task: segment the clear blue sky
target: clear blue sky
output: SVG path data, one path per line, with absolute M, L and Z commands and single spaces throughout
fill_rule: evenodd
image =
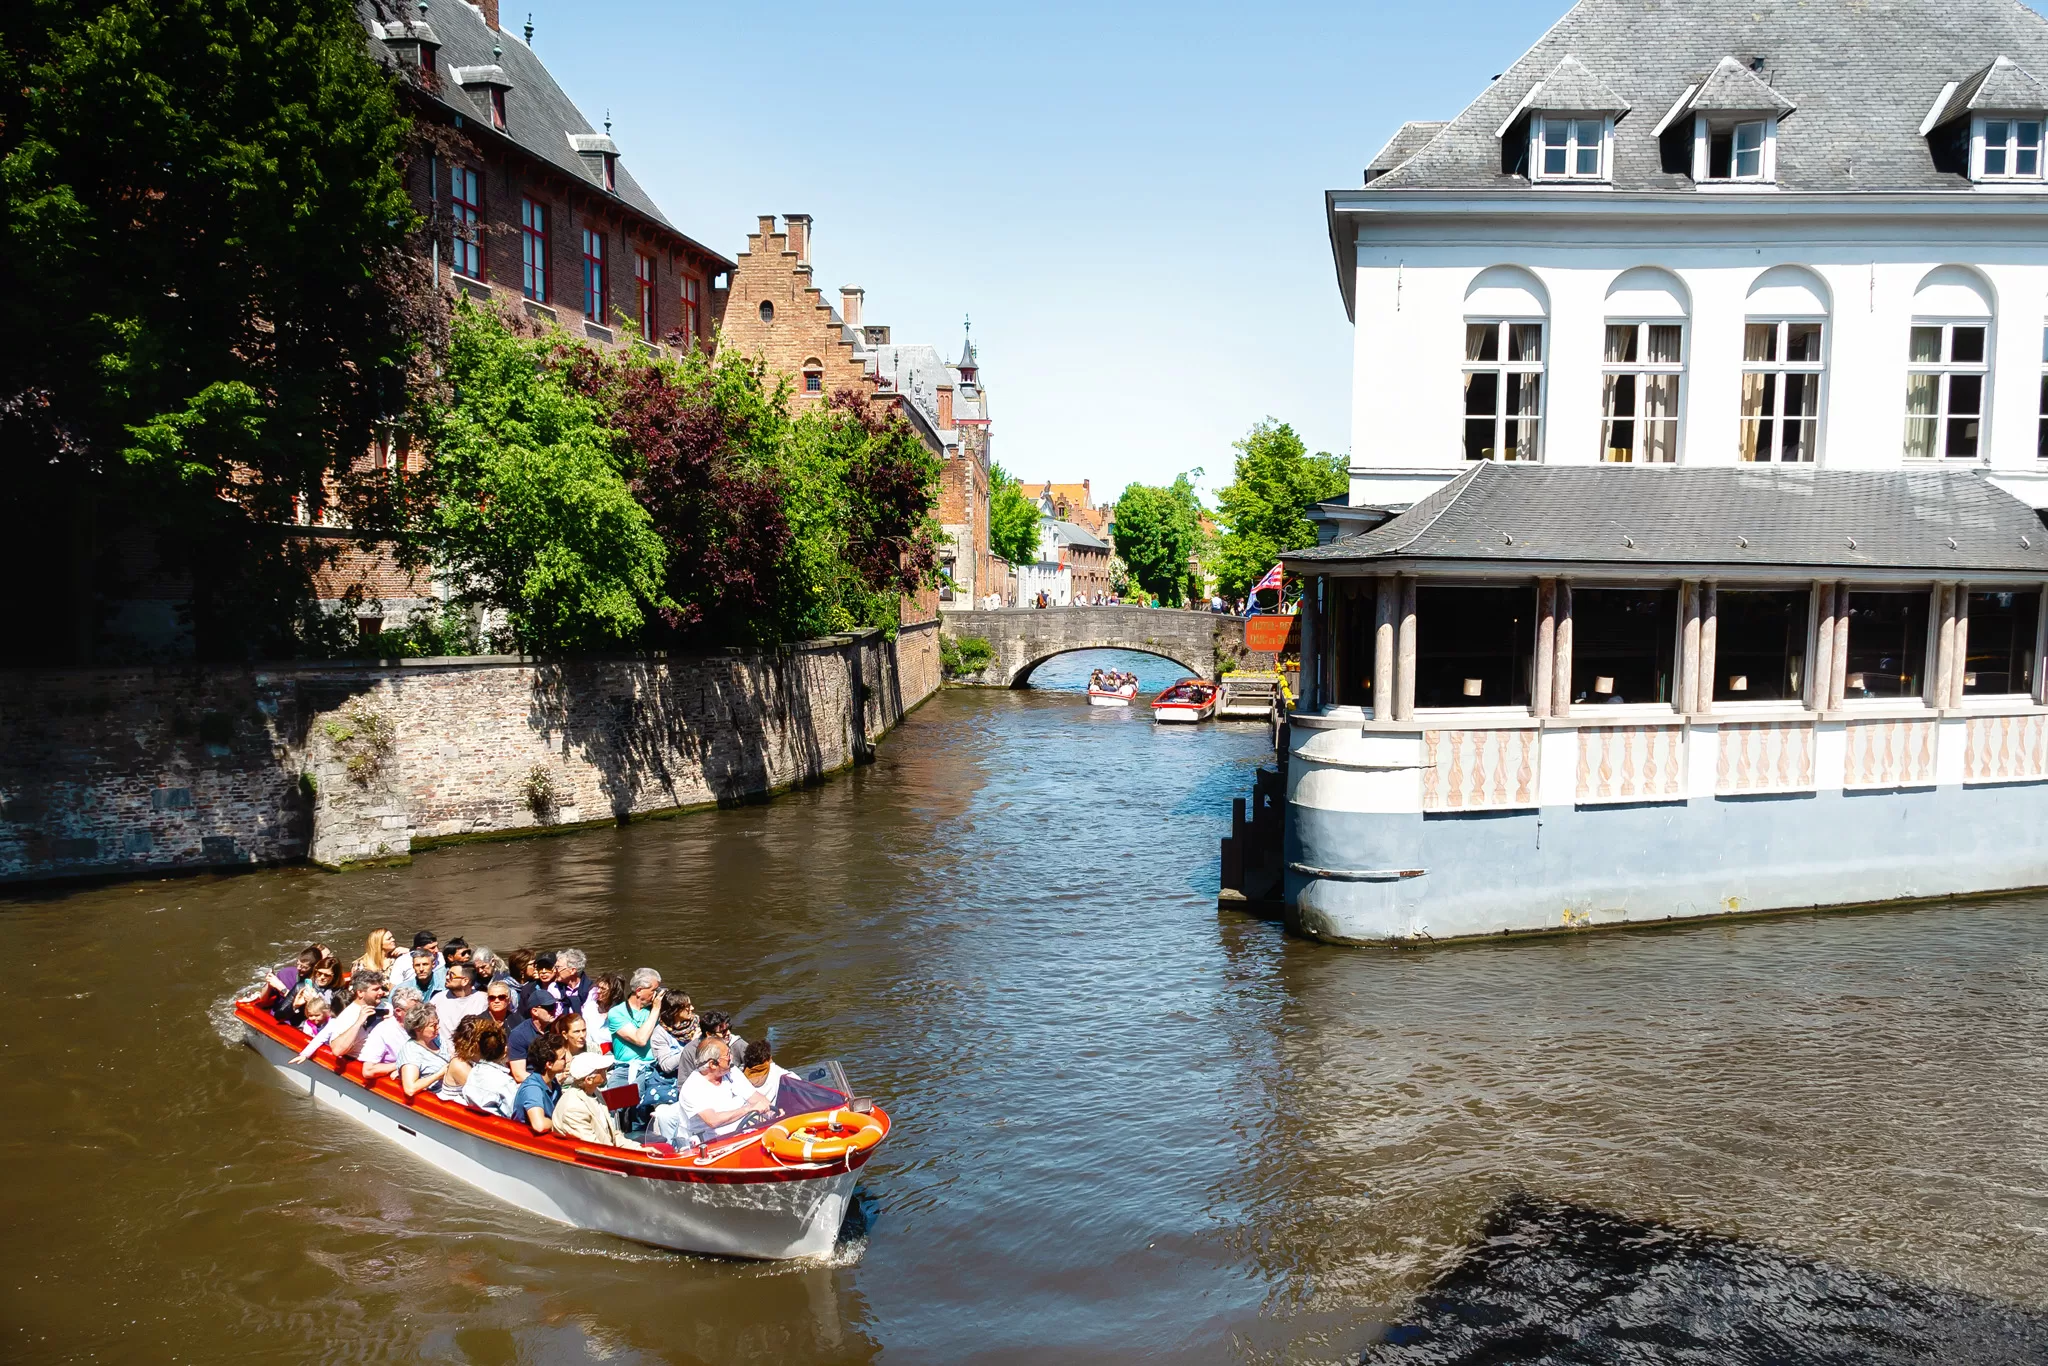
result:
M 866 287 L 867 321 L 889 323 L 896 341 L 931 341 L 957 355 L 963 315 L 971 314 L 991 400 L 997 460 L 1022 478 L 1090 479 L 1099 498 L 1200 465 L 1206 488 L 1228 481 L 1232 441 L 1266 414 L 1294 423 L 1312 449 L 1349 449 L 1351 332 L 1337 292 L 1321 198 L 1324 189 L 1357 184 L 1364 164 L 1404 118 L 1450 118 L 1568 7 L 1464 0 L 1419 5 L 1189 4 L 677 4 L 670 0 L 541 0 L 531 5 L 537 52 L 595 124 L 610 110 L 625 162 L 681 230 L 732 257 L 762 212 L 814 214 L 816 280 L 834 300 L 841 283 Z M 517 33 L 528 15 L 526 0 L 505 0 L 504 27 Z

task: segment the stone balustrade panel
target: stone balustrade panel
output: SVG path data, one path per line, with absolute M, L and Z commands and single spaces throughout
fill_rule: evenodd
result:
M 1846 749 L 1843 783 L 1845 789 L 1870 789 L 1933 785 L 1936 779 L 1940 725 L 1935 717 L 1918 718 L 1890 718 L 1848 722 L 1845 727 Z
M 1733 795 L 1814 790 L 1816 786 L 1814 722 L 1803 721 L 1780 722 L 1722 722 L 1719 727 L 1719 750 L 1716 777 L 1716 793 Z
M 2033 714 L 1970 717 L 1968 722 L 1963 781 L 1973 784 L 2048 778 L 2048 716 Z
M 1579 731 L 1576 801 L 1581 804 L 1603 804 L 1684 799 L 1687 794 L 1686 729 L 1683 725 L 1590 727 Z
M 1433 730 L 1424 732 L 1423 803 L 1424 812 L 1498 810 L 1536 807 L 1540 733 L 1534 728 L 1470 730 Z

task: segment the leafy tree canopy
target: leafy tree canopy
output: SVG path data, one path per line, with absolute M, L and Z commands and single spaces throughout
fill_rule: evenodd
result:
M 1269 570 L 1283 552 L 1315 545 L 1317 532 L 1304 514 L 1313 504 L 1343 495 L 1349 483 L 1344 457 L 1319 452 L 1311 456 L 1290 425 L 1267 418 L 1234 445 L 1237 452 L 1234 481 L 1217 496 L 1224 531 L 1212 565 L 1220 592 L 1233 598 L 1244 594 Z
M 404 249 L 416 219 L 400 173 L 408 132 L 391 77 L 371 60 L 352 0 L 17 0 L 0 20 L 0 322 L 16 344 L 0 388 L 0 455 L 11 494 L 0 538 L 24 564 L 65 566 L 68 592 L 47 594 L 53 617 L 76 628 L 65 654 L 88 651 L 97 611 L 92 591 L 123 597 L 118 556 L 143 534 L 193 580 L 193 623 L 200 653 L 217 657 L 292 648 L 291 615 L 315 560 L 306 541 L 265 530 L 340 487 L 358 524 L 376 519 L 369 494 L 346 479 L 414 352 L 413 268 Z
M 1189 584 L 1188 560 L 1201 544 L 1200 505 L 1189 475 L 1183 473 L 1169 487 L 1130 485 L 1121 495 L 1115 507 L 1116 551 L 1138 586 L 1165 606 L 1180 607 L 1187 599 Z
M 1000 467 L 995 466 L 991 478 L 990 542 L 991 552 L 1013 565 L 1032 563 L 1038 559 L 1040 541 L 1040 507 L 1023 494 L 1018 480 Z
M 495 312 L 464 302 L 456 313 L 448 356 L 452 399 L 434 415 L 429 432 L 433 453 L 424 477 L 427 526 L 440 564 L 464 601 L 506 610 L 524 647 L 541 652 L 601 648 L 636 638 L 649 608 L 674 609 L 664 591 L 665 547 L 649 513 L 635 498 L 627 480 L 635 470 L 619 432 L 606 424 L 606 409 L 555 362 L 557 342 L 516 337 Z

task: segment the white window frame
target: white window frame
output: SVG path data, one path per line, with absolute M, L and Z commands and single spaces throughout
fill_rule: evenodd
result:
M 1903 460 L 1917 466 L 1984 462 L 1989 452 L 1990 366 L 1993 339 L 1991 319 L 1914 317 L 1909 326 L 1907 436 L 1902 444 Z M 1949 455 L 1951 383 L 1957 376 L 1981 378 L 1977 411 L 1974 415 L 1978 427 L 1975 452 L 1959 456 Z M 1954 332 L 1959 328 L 1976 328 L 1984 333 L 1983 360 L 1976 362 L 1957 362 L 1946 358 L 1952 354 Z M 1914 414 L 1910 406 L 1913 376 L 1936 377 L 1936 407 L 1932 414 Z M 1923 329 L 1940 329 L 1940 361 L 1922 362 L 1911 359 L 1912 332 Z M 1910 434 L 1912 422 L 1930 418 L 1935 422 L 1933 450 L 1927 456 L 1912 455 Z
M 1973 117 L 1971 136 L 1971 157 L 1972 179 L 1979 182 L 2041 182 L 2044 177 L 2044 163 L 2048 163 L 2048 147 L 2044 147 L 2044 133 L 2048 133 L 2048 117 L 2037 113 L 2029 115 L 1994 115 Z M 1989 170 L 1990 154 L 1995 151 L 2000 154 L 2004 169 L 1996 171 Z M 2018 164 L 2022 156 L 2030 152 L 2034 166 L 2031 171 L 2020 171 Z M 1995 147 L 1988 139 L 1993 126 L 2000 127 L 2005 135 Z M 2034 136 L 2030 147 L 2021 140 L 2021 129 L 2030 126 Z
M 1686 364 L 1689 342 L 1687 320 L 1680 318 L 1618 318 L 1607 318 L 1602 332 L 1602 355 L 1601 433 L 1598 460 L 1602 463 L 1679 463 L 1684 433 L 1683 412 Z M 1632 376 L 1641 379 L 1669 376 L 1678 380 L 1673 416 L 1668 419 L 1650 419 L 1643 415 L 1644 385 L 1637 384 L 1637 414 L 1624 419 L 1634 425 L 1628 461 L 1610 461 L 1609 427 L 1615 420 L 1608 411 L 1611 377 Z M 1637 331 L 1637 356 L 1647 356 L 1648 328 L 1672 326 L 1680 328 L 1680 356 L 1677 362 L 1654 362 L 1640 359 L 1633 362 L 1612 362 L 1605 360 L 1605 328 L 1630 327 Z M 1671 461 L 1646 461 L 1642 455 L 1647 424 L 1652 421 L 1670 421 L 1673 425 Z
M 1700 185 L 1774 184 L 1776 179 L 1776 150 L 1778 119 L 1774 116 L 1711 117 L 1702 113 L 1694 118 L 1693 180 Z M 1737 170 L 1739 153 L 1731 146 L 1729 176 L 1711 177 L 1712 155 L 1712 139 L 1717 132 L 1726 131 L 1733 138 L 1739 138 L 1742 128 L 1761 126 L 1761 142 L 1757 150 L 1759 166 L 1754 174 L 1740 174 Z
M 1464 404 L 1471 377 L 1480 373 L 1497 375 L 1492 461 L 1541 464 L 1546 430 L 1547 382 L 1547 361 L 1550 338 L 1547 317 L 1517 317 L 1466 317 L 1466 328 L 1489 327 L 1496 329 L 1496 360 L 1461 360 L 1461 377 L 1458 451 L 1463 464 L 1475 463 L 1466 452 L 1466 425 L 1476 417 L 1466 411 Z M 1508 360 L 1509 327 L 1532 326 L 1540 328 L 1541 355 L 1537 361 Z M 1508 376 L 1534 377 L 1536 384 L 1536 412 L 1532 415 L 1508 413 Z M 1533 423 L 1535 430 L 1532 455 L 1525 460 L 1504 456 L 1506 425 L 1511 421 Z
M 1537 114 L 1530 119 L 1529 177 L 1532 182 L 1591 184 L 1605 183 L 1611 180 L 1613 119 L 1603 115 L 1549 115 Z M 1566 168 L 1563 173 L 1549 173 L 1544 170 L 1546 127 L 1554 123 L 1566 126 L 1565 158 Z M 1579 136 L 1589 124 L 1600 129 L 1596 169 L 1591 173 L 1578 170 L 1579 154 L 1588 147 Z
M 1748 316 L 1743 319 L 1743 344 L 1746 351 L 1748 326 L 1765 324 L 1776 328 L 1775 359 L 1768 361 L 1738 361 L 1744 381 L 1752 374 L 1775 376 L 1773 413 L 1753 418 L 1742 414 L 1738 390 L 1738 463 L 1742 463 L 1745 426 L 1752 421 L 1771 421 L 1776 439 L 1786 419 L 1783 412 L 1787 375 L 1816 376 L 1810 456 L 1804 461 L 1759 460 L 1754 463 L 1819 465 L 1826 414 L 1829 318 L 1809 316 Z M 1821 360 L 1812 362 L 1791 362 L 1785 359 L 1789 326 L 1809 324 L 1819 326 Z M 1775 440 L 1772 449 L 1782 449 L 1782 440 Z
M 2039 420 L 2037 430 L 2037 459 L 2048 460 L 2048 324 L 2043 325 L 2042 367 L 2040 379 L 2040 397 Z

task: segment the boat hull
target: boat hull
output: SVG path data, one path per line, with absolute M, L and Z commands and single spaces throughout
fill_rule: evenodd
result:
M 1090 689 L 1088 695 L 1090 705 L 1097 707 L 1128 707 L 1136 695 L 1135 690 L 1125 691 L 1101 691 Z
M 1213 700 L 1199 705 L 1165 704 L 1154 702 L 1153 709 L 1155 721 L 1164 724 L 1192 724 L 1209 719 L 1216 707 Z
M 419 1159 L 514 1206 L 557 1222 L 679 1251 L 768 1260 L 824 1256 L 833 1250 L 858 1174 L 851 1168 L 799 1177 L 777 1173 L 755 1180 L 658 1179 L 521 1150 L 441 1120 L 422 1107 L 443 1104 L 432 1099 L 407 1105 L 316 1064 L 292 1065 L 293 1049 L 244 1022 L 246 1041 L 296 1090 L 363 1124 Z

